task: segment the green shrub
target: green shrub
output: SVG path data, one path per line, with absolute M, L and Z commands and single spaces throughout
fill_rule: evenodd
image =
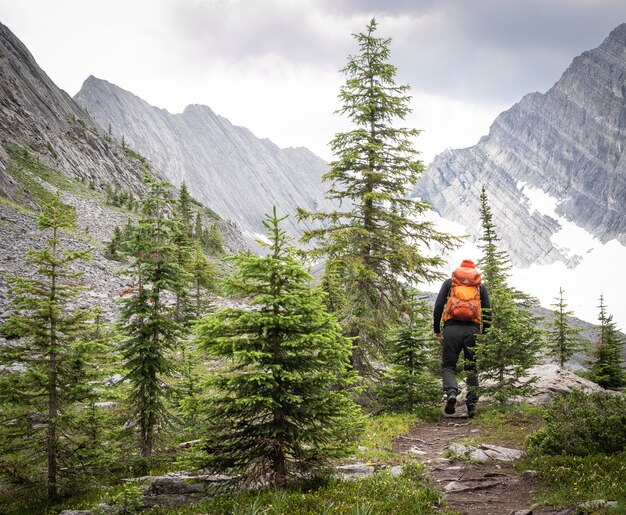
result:
M 139 512 L 143 506 L 143 494 L 140 486 L 136 484 L 126 484 L 110 501 L 111 505 L 113 508 L 115 515 L 133 515 L 139 513 Z
M 547 425 L 529 438 L 528 451 L 531 456 L 564 454 L 576 456 L 584 456 L 596 454 L 614 454 L 626 451 L 626 396 L 602 393 L 586 394 L 577 390 L 567 396 L 557 398 L 552 406 L 546 410 Z

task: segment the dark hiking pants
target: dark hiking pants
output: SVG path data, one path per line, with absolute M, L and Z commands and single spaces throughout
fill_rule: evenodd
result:
M 442 369 L 442 376 L 444 392 L 449 393 L 451 390 L 458 394 L 458 386 L 456 378 L 456 367 L 460 352 L 464 350 L 465 368 L 467 372 L 466 383 L 468 387 L 468 392 L 466 398 L 469 405 L 476 404 L 478 397 L 476 390 L 478 386 L 478 380 L 474 353 L 476 342 L 476 335 L 479 331 L 478 327 L 472 324 L 451 324 L 445 326 L 443 330 Z

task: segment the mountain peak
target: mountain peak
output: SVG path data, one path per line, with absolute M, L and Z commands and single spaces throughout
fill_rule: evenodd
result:
M 200 104 L 189 104 L 181 114 L 172 114 L 154 107 L 132 94 L 115 87 L 107 88 L 90 87 L 92 80 L 88 79 L 75 99 L 91 112 L 102 126 L 111 125 L 114 134 L 123 134 L 128 144 L 165 171 L 169 180 L 177 185 L 184 181 L 195 198 L 204 203 L 225 219 L 233 221 L 250 234 L 265 232 L 261 221 L 274 205 L 283 212 L 293 214 L 297 205 L 311 211 L 333 207 L 330 201 L 325 200 L 321 177 L 327 172 L 327 164 L 320 158 L 301 149 L 281 149 L 270 140 L 257 138 L 248 128 L 233 125 L 229 120 L 216 114 L 210 107 Z M 285 227 L 294 237 L 302 231 L 293 217 L 289 217 Z
M 626 119 L 624 115 L 624 93 L 626 89 L 626 23 L 615 28 L 599 47 L 587 51 L 575 58 L 556 84 L 545 94 L 531 93 L 497 117 L 488 134 L 472 147 L 452 151 L 435 157 L 414 193 L 428 199 L 441 215 L 465 225 L 475 236 L 480 225 L 478 213 L 478 196 L 483 183 L 494 204 L 494 220 L 503 233 L 501 237 L 516 265 L 562 261 L 572 266 L 580 259 L 552 242 L 552 237 L 561 230 L 560 216 L 586 230 L 603 242 L 615 239 L 626 246 L 626 212 L 622 199 L 626 198 L 626 161 L 623 157 L 623 150 L 626 146 Z M 549 216 L 532 209 L 521 182 L 559 201 L 554 215 Z M 462 198 L 464 202 L 449 202 L 450 198 Z

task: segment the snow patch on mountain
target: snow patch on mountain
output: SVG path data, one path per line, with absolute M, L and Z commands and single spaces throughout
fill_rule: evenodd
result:
M 620 330 L 626 329 L 626 312 L 622 307 L 620 295 L 616 288 L 617 280 L 617 264 L 626 262 L 626 248 L 615 239 L 604 244 L 587 231 L 555 213 L 559 200 L 541 190 L 519 182 L 518 188 L 528 200 L 527 207 L 530 212 L 537 211 L 556 220 L 560 226 L 560 230 L 551 237 L 551 242 L 577 264 L 573 268 L 559 262 L 546 265 L 534 264 L 527 268 L 513 267 L 510 272 L 510 284 L 515 287 L 538 298 L 542 306 L 549 309 L 554 302 L 561 286 L 564 290 L 565 300 L 575 316 L 590 323 L 597 324 L 598 308 L 600 295 L 604 295 L 604 303 Z M 458 249 L 441 254 L 448 263 L 443 270 L 447 277 L 465 259 L 479 260 L 482 254 L 477 241 L 468 238 Z M 458 236 L 466 234 L 466 229 L 460 224 L 443 218 L 435 212 L 431 212 L 429 219 L 442 231 Z M 441 284 L 418 284 L 419 289 L 437 292 Z M 497 227 L 498 233 L 502 232 L 502 228 Z

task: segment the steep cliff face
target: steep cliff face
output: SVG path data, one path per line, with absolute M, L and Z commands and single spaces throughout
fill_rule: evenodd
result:
M 192 195 L 213 209 L 222 217 L 235 222 L 245 230 L 252 232 L 264 232 L 261 221 L 275 204 L 283 213 L 292 213 L 297 205 L 313 211 L 331 206 L 325 199 L 321 177 L 327 170 L 327 164 L 305 148 L 281 149 L 268 140 L 255 137 L 248 129 L 232 125 L 227 119 L 217 115 L 208 107 L 200 105 L 190 105 L 180 114 L 173 114 L 150 105 L 136 96 L 110 83 L 90 76 L 75 98 L 103 127 L 111 127 L 114 137 L 124 140 L 156 164 L 174 184 L 186 183 Z M 294 235 L 301 230 L 291 216 L 284 227 Z
M 94 183 L 98 187 L 111 186 L 138 194 L 143 191 L 141 162 L 127 155 L 120 147 L 102 137 L 101 131 L 87 113 L 64 92 L 58 88 L 38 65 L 28 50 L 6 26 L 0 25 L 0 190 L 6 196 L 13 198 L 21 188 L 5 171 L 10 159 L 5 147 L 10 144 L 17 144 L 26 147 L 45 163 L 70 177 Z
M 599 47 L 576 57 L 557 83 L 545 94 L 531 93 L 496 119 L 485 137 L 475 147 L 447 151 L 435 157 L 413 194 L 427 198 L 441 215 L 465 225 L 473 236 L 479 235 L 479 194 L 481 186 L 485 186 L 494 210 L 494 218 L 505 246 L 516 265 L 544 264 L 560 260 L 572 265 L 579 260 L 553 245 L 549 238 L 560 229 L 558 221 L 533 210 L 523 190 L 525 185 L 537 188 L 559 200 L 556 213 L 588 231 L 603 242 L 615 239 L 626 245 L 626 62 L 626 23 L 615 29 Z

